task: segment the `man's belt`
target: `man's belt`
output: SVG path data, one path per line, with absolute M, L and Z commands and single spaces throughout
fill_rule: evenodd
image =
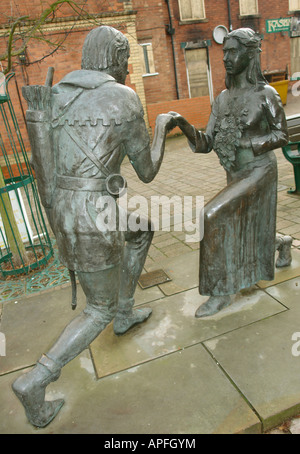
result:
M 77 191 L 83 191 L 100 192 L 107 191 L 106 182 L 106 178 L 86 178 L 66 176 L 61 175 L 57 175 L 57 187 L 63 189 Z
M 120 197 L 126 189 L 127 186 L 126 181 L 122 175 L 118 174 L 112 174 L 105 178 L 86 178 L 57 175 L 57 187 L 63 189 L 77 191 L 82 191 L 101 192 L 105 191 L 109 193 L 112 197 Z

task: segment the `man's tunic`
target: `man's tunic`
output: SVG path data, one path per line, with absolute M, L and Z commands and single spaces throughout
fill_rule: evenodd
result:
M 117 202 L 114 198 L 110 198 L 111 204 L 104 206 L 107 218 L 117 216 L 114 228 L 106 231 L 99 227 L 98 207 L 102 205 L 99 201 L 99 197 L 105 197 L 109 195 L 105 188 L 105 172 L 83 152 L 85 147 L 99 160 L 104 164 L 110 174 L 120 173 L 120 166 L 126 154 L 132 162 L 138 153 L 149 146 L 149 136 L 145 125 L 143 109 L 137 94 L 130 88 L 117 83 L 114 78 L 104 73 L 94 71 L 80 70 L 69 74 L 59 83 L 52 88 L 52 116 L 53 142 L 56 164 L 57 179 L 50 216 L 57 241 L 61 261 L 68 269 L 85 272 L 95 272 L 120 264 L 124 243 L 124 232 L 119 230 Z

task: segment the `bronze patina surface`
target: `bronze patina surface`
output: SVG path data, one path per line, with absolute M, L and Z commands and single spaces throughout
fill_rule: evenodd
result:
M 276 240 L 277 168 L 276 158 L 272 150 L 283 146 L 288 142 L 287 124 L 281 100 L 276 90 L 267 83 L 261 72 L 259 55 L 261 50 L 261 38 L 252 29 L 242 28 L 229 33 L 225 39 L 223 48 L 226 73 L 226 88 L 214 101 L 208 126 L 205 133 L 199 132 L 182 117 L 178 114 L 173 113 L 178 125 L 186 135 L 194 153 L 207 153 L 214 149 L 227 175 L 227 186 L 205 206 L 204 235 L 200 248 L 200 263 L 199 290 L 201 294 L 209 296 L 208 301 L 200 306 L 196 312 L 196 317 L 212 315 L 231 303 L 230 296 L 245 288 L 249 287 L 261 280 L 272 280 L 274 276 L 274 256 L 276 248 L 279 244 Z
M 173 115 L 163 114 L 157 117 L 154 139 L 151 145 L 145 123 L 142 105 L 136 93 L 124 84 L 128 71 L 129 46 L 127 38 L 114 28 L 103 26 L 93 30 L 87 35 L 82 52 L 82 68 L 67 74 L 56 86 L 51 86 L 51 74 L 45 86 L 34 86 L 24 87 L 23 94 L 29 104 L 26 117 L 40 196 L 57 242 L 60 260 L 70 271 L 73 288 L 72 308 L 76 307 L 75 271 L 87 300 L 86 307 L 65 329 L 54 345 L 40 359 L 32 370 L 18 378 L 13 385 L 13 390 L 24 406 L 28 419 L 34 426 L 43 427 L 53 419 L 63 404 L 63 400 L 45 401 L 45 391 L 48 384 L 58 379 L 62 367 L 78 355 L 114 320 L 114 334 L 123 334 L 134 325 L 146 321 L 152 312 L 150 308 L 133 309 L 135 290 L 154 234 L 150 220 L 146 222 L 148 229 L 131 229 L 127 222 L 128 215 L 120 209 L 116 199 L 126 188 L 126 182 L 119 170 L 124 157 L 128 157 L 138 176 L 145 183 L 151 182 L 158 172 L 163 158 L 166 133 L 176 125 Z

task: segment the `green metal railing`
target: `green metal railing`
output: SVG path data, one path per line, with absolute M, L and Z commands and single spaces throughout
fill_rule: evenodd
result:
M 43 211 L 41 206 L 33 172 L 28 157 L 8 89 L 8 83 L 14 76 L 14 72 L 6 77 L 0 73 L 0 153 L 2 164 L 0 172 L 0 211 L 2 216 L 0 220 L 0 269 L 3 276 L 16 276 L 41 267 L 46 264 L 53 255 L 53 249 Z

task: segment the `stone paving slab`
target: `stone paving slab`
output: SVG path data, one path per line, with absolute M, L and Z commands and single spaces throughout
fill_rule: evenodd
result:
M 101 334 L 95 342 L 100 342 L 96 350 L 92 344 L 91 348 L 93 363 L 88 358 L 80 359 L 79 371 L 84 363 L 93 375 L 93 382 L 99 383 L 97 378 L 110 374 L 99 380 L 117 379 L 121 373 L 126 374 L 146 366 L 151 367 L 155 362 L 195 347 L 200 347 L 202 342 L 209 342 L 209 350 L 214 360 L 223 367 L 221 359 L 215 356 L 213 348 L 218 342 L 220 336 L 231 336 L 236 333 L 239 350 L 232 345 L 225 349 L 231 357 L 233 352 L 240 352 L 244 339 L 244 328 L 254 329 L 259 324 L 288 313 L 294 324 L 290 326 L 290 320 L 277 327 L 279 331 L 288 327 L 299 331 L 298 320 L 300 278 L 290 279 L 286 274 L 287 281 L 264 289 L 254 288 L 237 296 L 236 301 L 221 313 L 203 320 L 195 320 L 194 313 L 199 304 L 207 298 L 198 295 L 197 284 L 198 250 L 183 256 L 181 264 L 179 259 L 166 259 L 164 264 L 169 273 L 173 273 L 174 282 L 179 285 L 182 278 L 189 281 L 190 290 L 167 296 L 157 286 L 146 290 L 137 289 L 136 301 L 137 305 L 150 303 L 154 310 L 153 315 L 147 323 L 136 327 L 124 336 L 114 337 L 112 346 L 112 333 L 111 324 L 103 334 L 105 345 L 101 352 Z M 2 304 L 2 315 L 0 331 L 5 332 L 8 340 L 8 356 L 0 358 L 0 386 L 3 391 L 0 395 L 10 396 L 14 403 L 9 400 L 9 414 L 13 414 L 14 408 L 18 415 L 13 421 L 18 421 L 23 413 L 14 396 L 9 394 L 7 385 L 19 372 L 13 373 L 14 370 L 32 365 L 40 355 L 44 351 L 51 345 L 67 322 L 74 317 L 74 312 L 70 310 L 70 286 L 19 300 L 17 304 L 13 301 Z M 213 426 L 214 422 L 213 416 L 208 415 L 211 420 L 205 422 L 201 412 L 199 433 L 229 433 L 240 430 L 259 431 L 261 426 L 256 422 L 252 421 L 253 413 L 252 407 L 257 411 L 266 428 L 273 426 L 279 421 L 299 411 L 297 388 L 293 380 L 298 372 L 297 367 L 291 367 L 296 363 L 284 364 L 288 379 L 284 375 L 278 380 L 287 384 L 293 395 L 276 402 L 278 391 L 274 385 L 270 382 L 276 396 L 271 395 L 271 410 L 248 398 L 250 415 L 242 408 L 240 415 L 242 428 L 236 428 L 237 414 L 234 410 L 221 422 L 218 427 Z M 58 431 L 79 433 L 81 425 L 74 425 L 70 418 L 65 424 L 59 425 Z M 81 408 L 78 400 L 77 404 L 78 413 L 84 409 L 88 413 L 93 405 L 93 398 L 85 400 L 82 394 Z M 230 372 L 226 378 L 243 394 L 243 380 L 240 384 L 235 378 L 234 373 Z M 280 357 L 278 363 L 266 371 L 266 376 L 278 375 L 277 371 L 283 363 Z M 240 367 L 248 368 L 248 372 L 257 369 L 258 365 L 247 359 L 244 364 L 240 361 Z M 84 380 L 80 380 L 72 391 L 74 396 L 85 390 Z M 250 387 L 251 395 L 259 395 L 257 388 L 261 388 L 263 395 L 268 396 L 260 382 L 256 386 Z M 84 298 L 79 285 L 79 310 L 84 306 Z M 62 393 L 59 380 L 53 393 Z M 272 339 L 272 323 L 270 329 L 263 332 Z M 279 341 L 274 347 L 273 354 L 283 344 Z M 25 425 L 26 432 L 32 430 L 29 425 Z M 18 430 L 23 431 L 24 427 L 22 422 Z M 5 400 L 2 412 L 8 405 Z M 94 432 L 100 429 L 92 425 Z M 125 426 L 124 433 L 129 430 L 129 426 Z M 84 421 L 84 430 L 89 431 Z M 54 430 L 50 424 L 48 431 Z M 110 433 L 106 428 L 103 433 Z M 253 344 L 257 341 L 254 335 Z M 72 364 L 76 369 L 76 361 Z
M 291 424 L 289 428 L 289 429 L 292 435 L 293 434 L 300 434 L 300 417 L 296 418 L 295 419 Z
M 103 331 L 91 345 L 91 352 L 98 378 L 103 377 L 167 354 L 191 346 L 222 333 L 228 332 L 286 310 L 287 309 L 260 289 L 253 288 L 250 292 L 238 295 L 231 306 L 214 316 L 203 319 L 195 319 L 194 314 L 199 305 L 206 301 L 207 297 L 200 296 L 196 288 L 191 290 L 154 301 L 147 305 L 153 309 L 153 313 L 146 323 L 134 327 L 124 335 L 120 336 L 114 335 L 112 323 Z
M 274 286 L 267 288 L 266 291 L 268 294 L 288 308 L 296 311 L 300 310 L 300 277 L 295 278 Z M 300 330 L 300 320 L 299 322 L 299 332 Z
M 76 311 L 71 311 L 71 290 L 70 286 L 63 288 L 56 288 L 51 291 L 45 292 L 31 297 L 23 298 L 14 301 L 10 301 L 2 305 L 0 331 L 4 333 L 6 338 L 6 357 L 0 357 L 0 375 L 35 364 L 39 357 L 51 347 L 67 324 L 85 307 L 85 297 L 79 284 L 77 288 L 78 303 Z M 136 297 L 136 304 L 138 305 L 161 298 L 164 294 L 156 287 L 143 290 L 137 288 Z
M 35 364 L 42 354 L 49 349 L 60 333 L 65 327 L 74 317 L 74 311 L 71 310 L 71 292 L 70 287 L 60 289 L 56 289 L 52 291 L 43 293 L 35 296 L 8 302 L 3 305 L 2 312 L 0 331 L 4 333 L 6 338 L 6 357 L 0 357 L 0 375 L 25 367 Z M 82 308 L 84 304 L 84 297 L 80 286 L 78 289 L 78 309 Z
M 0 408 L 1 414 L 6 416 L 0 418 L 0 433 L 19 434 L 142 434 L 187 434 L 260 433 L 261 427 L 260 421 L 235 388 L 229 381 L 201 344 L 100 380 L 95 380 L 89 358 L 86 351 L 65 367 L 59 380 L 48 387 L 47 399 L 64 398 L 65 404 L 54 421 L 44 429 L 34 429 L 27 421 L 22 406 L 13 395 L 10 386 L 16 377 L 16 373 L 1 378 Z
M 299 414 L 300 410 L 300 358 L 293 355 L 292 350 L 293 343 L 292 339 L 293 333 L 299 331 L 299 319 L 300 311 L 289 310 L 248 326 L 242 327 L 232 332 L 208 341 L 204 343 L 215 359 L 254 409 L 262 421 L 264 430 L 271 428 L 288 418 Z
M 161 259 L 159 263 L 155 263 L 149 266 L 145 265 L 146 271 L 152 271 L 158 268 L 162 268 L 173 281 L 159 285 L 159 289 L 167 296 L 182 292 L 198 286 L 199 277 L 199 251 L 197 250 L 182 255 L 178 257 L 168 258 Z

